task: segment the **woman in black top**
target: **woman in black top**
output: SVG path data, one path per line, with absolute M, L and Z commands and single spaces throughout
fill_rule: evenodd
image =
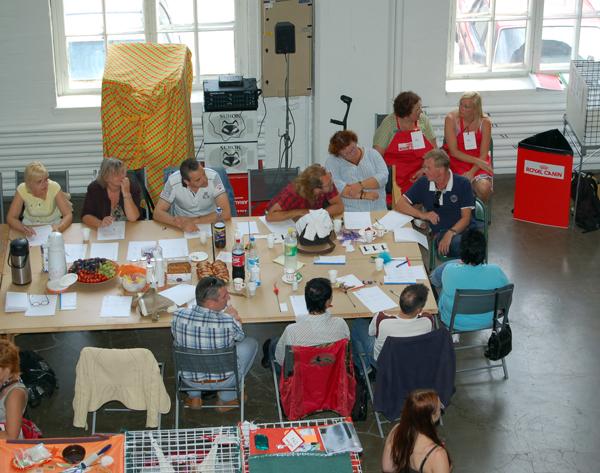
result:
M 404 404 L 400 421 L 390 432 L 386 440 L 382 460 L 382 470 L 387 473 L 449 473 L 452 468 L 449 456 L 438 436 L 435 425 L 439 421 L 441 414 L 441 402 L 435 390 L 416 390 L 409 395 Z

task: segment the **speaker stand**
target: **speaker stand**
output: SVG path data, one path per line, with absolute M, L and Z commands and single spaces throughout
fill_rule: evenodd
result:
M 291 147 L 291 139 L 289 134 L 290 120 L 289 97 L 289 54 L 285 52 L 284 56 L 286 64 L 286 73 L 284 85 L 285 103 L 286 114 L 285 121 L 285 132 L 283 136 L 284 146 L 284 157 L 285 168 L 287 169 L 290 167 L 289 154 Z

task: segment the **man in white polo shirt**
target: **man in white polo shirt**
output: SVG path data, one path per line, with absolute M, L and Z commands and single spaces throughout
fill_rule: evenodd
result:
M 197 230 L 196 224 L 203 223 L 211 223 L 216 221 L 216 208 L 221 207 L 223 220 L 231 219 L 231 210 L 226 190 L 217 172 L 211 169 L 202 167 L 196 159 L 190 158 L 181 163 L 180 170 L 170 175 L 164 186 L 154 212 L 154 220 L 165 224 L 174 226 L 182 230 L 191 232 Z

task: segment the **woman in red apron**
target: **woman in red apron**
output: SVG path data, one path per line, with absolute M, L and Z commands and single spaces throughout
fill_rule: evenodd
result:
M 475 194 L 486 203 L 492 192 L 492 179 L 493 171 L 490 154 L 491 132 L 491 121 L 489 117 L 483 114 L 480 94 L 476 92 L 466 92 L 460 99 L 458 109 L 451 112 L 445 118 L 445 143 L 444 148 L 450 156 L 450 168 L 454 173 L 465 176 L 471 181 Z

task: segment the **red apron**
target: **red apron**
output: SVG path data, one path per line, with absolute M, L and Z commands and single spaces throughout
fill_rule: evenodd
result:
M 420 130 L 416 122 L 414 129 L 409 131 L 400 131 L 398 116 L 396 118 L 397 130 L 384 154 L 384 160 L 388 166 L 396 165 L 396 180 L 401 189 L 404 194 L 412 185 L 411 177 L 423 167 L 423 156 L 429 151 L 433 149 L 433 146 L 423 134 L 423 138 L 425 146 L 420 149 L 413 149 L 411 133 Z
M 479 158 L 480 153 L 482 136 L 481 125 L 475 132 L 476 145 L 477 145 L 476 149 L 468 150 L 465 149 L 464 136 L 464 123 L 462 117 L 460 120 L 460 130 L 457 136 L 457 146 L 460 151 L 471 156 Z M 450 156 L 450 167 L 453 173 L 462 175 L 472 168 L 473 164 L 461 160 L 450 155 L 449 150 L 447 145 L 444 145 L 444 149 Z M 485 175 L 491 176 L 491 174 L 481 169 L 474 176 Z M 492 163 L 488 152 L 487 162 L 488 164 Z

